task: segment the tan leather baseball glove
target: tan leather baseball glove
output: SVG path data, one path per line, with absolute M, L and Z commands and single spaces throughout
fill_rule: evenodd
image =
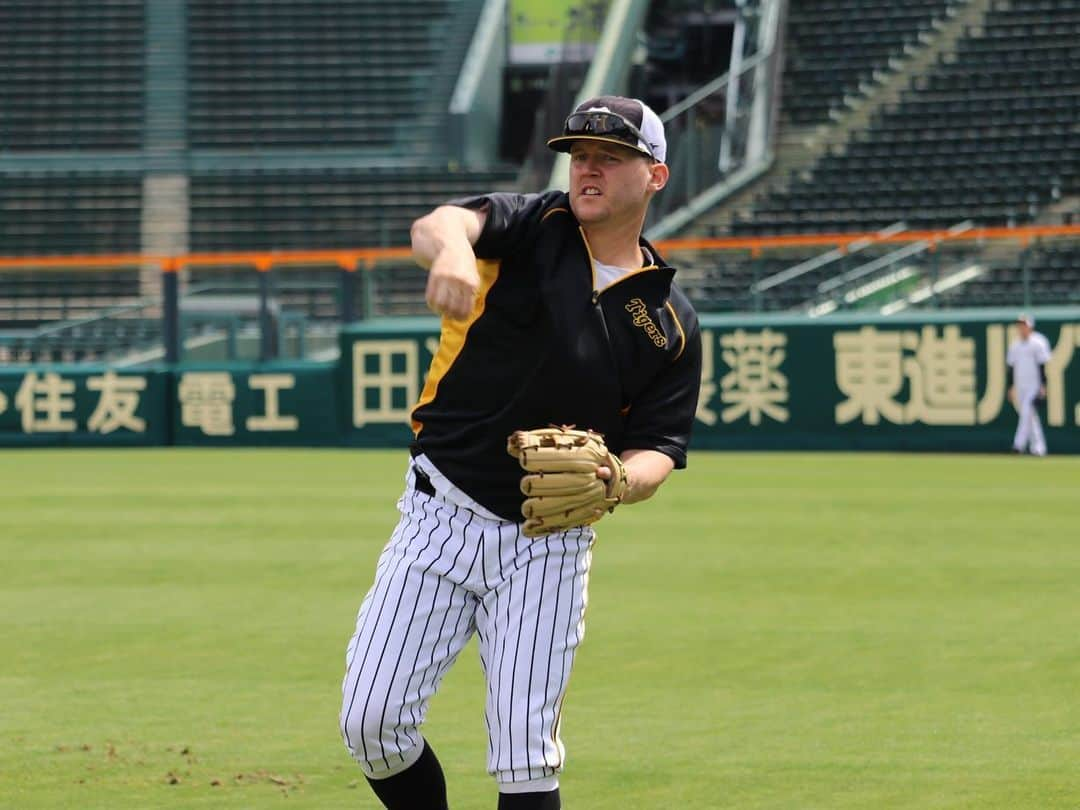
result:
M 568 426 L 552 426 L 545 428 L 516 431 L 508 437 L 508 453 L 517 458 L 525 473 L 521 480 L 521 491 L 527 496 L 522 506 L 522 514 L 526 518 L 523 528 L 525 536 L 533 537 L 593 523 L 620 503 L 628 487 L 626 472 L 622 461 L 608 450 L 601 434 Z M 613 472 L 609 481 L 597 477 L 597 469 L 604 465 Z

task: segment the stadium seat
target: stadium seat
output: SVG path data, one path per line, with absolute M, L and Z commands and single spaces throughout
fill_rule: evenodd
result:
M 79 253 L 131 253 L 139 250 L 142 191 L 141 177 L 135 172 L 7 172 L 0 182 L 0 255 L 39 255 Z
M 735 233 L 764 233 L 798 224 L 803 231 L 862 231 L 903 219 L 912 227 L 944 228 L 966 219 L 987 225 L 1031 223 L 1050 202 L 1064 195 L 1080 193 L 1080 150 L 1076 149 L 1075 121 L 1080 120 L 1080 54 L 1071 28 L 1080 16 L 1072 0 L 1047 0 L 1039 3 L 993 7 L 980 27 L 969 28 L 952 55 L 940 60 L 895 103 L 877 114 L 841 153 L 825 155 L 808 173 L 791 178 L 787 188 L 752 203 L 753 214 L 732 226 Z M 932 3 L 904 4 L 904 11 L 887 11 L 873 4 L 829 0 L 824 7 L 844 18 L 832 20 L 838 30 L 861 26 L 871 18 L 883 26 L 914 24 L 921 14 L 942 14 Z M 820 40 L 819 33 L 802 40 L 805 27 L 821 26 L 818 2 L 797 6 L 790 33 L 796 51 Z M 842 65 L 848 57 L 832 56 L 840 44 L 832 40 L 829 48 L 816 49 L 814 59 Z M 807 110 L 805 100 L 789 92 L 784 95 L 784 105 Z M 797 66 L 789 71 L 789 83 L 811 76 Z
M 144 37 L 144 0 L 110 0 L 88 4 L 71 0 L 39 0 L 33 3 L 0 3 L 0 59 L 4 68 L 0 88 L 0 154 L 51 149 L 94 150 L 139 149 L 142 140 Z
M 191 179 L 191 246 L 198 251 L 228 250 L 303 249 L 390 245 L 406 244 L 410 222 L 418 216 L 450 198 L 511 186 L 517 174 L 514 169 L 497 169 L 490 172 L 448 172 L 445 166 L 383 169 L 267 171 L 245 172 L 196 172 Z
M 349 147 L 396 152 L 430 154 L 444 121 L 447 99 L 482 3 L 477 0 L 416 0 L 387 7 L 380 3 L 325 0 L 286 0 L 269 4 L 255 0 L 189 0 L 189 140 L 192 147 L 213 149 Z
M 921 0 L 901 4 L 866 2 L 862 0 L 801 0 L 790 5 L 788 16 L 786 65 L 783 86 L 783 120 L 790 125 L 804 126 L 828 120 L 830 110 L 844 105 L 844 95 L 858 92 L 859 83 L 871 79 L 875 70 L 886 67 L 890 58 L 902 53 L 905 45 L 914 41 L 937 20 L 945 18 L 956 3 L 949 0 Z

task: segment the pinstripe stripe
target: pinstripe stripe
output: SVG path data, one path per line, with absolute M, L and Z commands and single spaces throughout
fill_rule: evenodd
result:
M 507 579 L 507 585 L 504 628 L 510 627 L 510 609 L 513 604 L 514 582 L 512 575 Z M 508 753 L 510 764 L 510 770 L 512 770 L 513 757 L 511 724 L 512 720 L 512 695 L 511 693 L 508 708 L 509 717 L 506 724 Z M 502 649 L 499 655 L 498 684 L 503 681 L 505 663 L 507 658 L 506 653 L 507 634 L 504 630 L 501 634 Z M 503 694 L 497 688 L 496 693 L 496 705 L 501 707 Z M 500 743 L 502 739 L 502 728 L 500 719 Z M 520 537 L 520 532 L 515 539 L 515 549 L 517 542 L 517 538 Z M 496 608 L 496 617 L 498 613 Z
M 413 523 L 409 518 L 418 511 L 417 502 L 418 494 L 411 490 L 406 501 L 409 505 L 409 513 L 403 515 L 380 557 L 376 572 L 375 581 L 377 585 L 381 581 L 382 576 L 393 560 L 397 560 L 399 563 L 405 548 L 418 536 L 420 520 L 415 522 L 416 531 L 406 539 L 407 530 Z M 375 593 L 374 586 L 366 596 L 359 613 L 363 614 L 364 608 L 368 605 Z
M 364 598 L 347 655 L 342 717 L 345 741 L 367 773 L 375 778 L 399 771 L 424 740 L 420 734 L 428 702 L 474 631 L 480 633 L 479 655 L 486 682 L 485 717 L 488 733 L 488 766 L 501 782 L 521 782 L 554 776 L 562 767 L 562 747 L 558 737 L 562 702 L 582 630 L 591 530 L 585 529 L 531 540 L 523 536 L 518 525 L 483 516 L 443 499 L 415 492 L 411 480 L 398 504 L 403 516 L 380 556 L 373 585 Z
M 448 532 L 439 549 L 439 553 L 422 572 L 404 638 L 399 646 L 397 659 L 389 680 L 393 684 L 402 661 L 419 607 L 423 598 L 428 574 L 441 557 L 446 545 L 452 537 L 452 532 Z M 404 690 L 405 699 L 399 712 L 397 721 L 393 728 L 397 748 L 401 751 L 399 729 L 402 724 L 404 705 L 407 701 L 408 688 L 415 671 L 415 665 L 410 674 Z M 419 659 L 419 655 L 428 626 L 426 621 L 417 643 L 417 652 L 415 658 Z M 385 720 L 389 706 L 390 690 L 387 690 L 382 716 Z M 426 600 L 428 605 L 434 604 L 437 599 L 437 594 L 441 586 L 442 580 L 436 579 L 436 595 L 430 600 Z M 403 582 L 402 596 L 406 587 Z M 429 620 L 431 614 L 430 609 L 427 613 Z M 390 643 L 389 635 L 386 644 Z
M 485 724 L 488 735 L 488 759 L 489 763 L 494 761 L 494 742 L 495 736 L 491 724 L 491 711 L 493 703 L 494 680 L 490 669 L 490 665 L 484 652 L 487 646 L 484 632 L 479 631 L 480 625 L 487 627 L 490 619 L 482 598 L 478 604 L 478 613 L 484 621 L 477 623 L 480 641 L 478 645 L 480 661 L 486 684 Z
M 563 645 L 562 653 L 560 661 L 561 666 L 559 683 L 562 687 L 561 694 L 555 697 L 553 704 L 553 738 L 558 749 L 558 732 L 561 716 L 561 707 L 569 677 L 573 659 L 575 645 L 570 645 L 573 629 L 578 623 L 579 609 L 574 608 L 582 593 L 581 589 L 575 586 L 571 590 L 569 608 L 567 614 L 565 627 L 559 637 Z M 573 573 L 571 581 L 576 583 L 579 572 L 579 562 L 583 554 L 581 550 L 576 550 L 573 556 Z M 582 535 L 580 531 L 576 539 L 582 540 Z
M 484 653 L 486 647 L 488 631 L 479 631 L 480 627 L 488 628 L 490 618 L 483 599 L 479 599 L 477 611 L 482 618 L 482 622 L 478 622 L 478 633 L 480 637 L 478 646 L 481 666 L 485 679 L 486 690 L 485 717 L 485 724 L 488 735 L 488 762 L 493 761 L 495 736 L 491 726 L 491 718 L 493 698 L 493 681 L 490 663 Z M 489 593 L 492 589 L 487 577 L 487 528 L 483 527 L 480 537 L 480 555 L 481 577 L 485 593 Z
M 392 579 L 406 559 L 404 554 L 399 554 L 393 572 L 388 575 L 377 579 L 364 603 L 365 607 L 369 608 L 377 595 L 378 590 L 382 585 L 384 597 Z M 370 645 L 365 647 L 359 668 L 355 670 L 356 677 L 346 710 L 342 713 L 344 718 L 351 716 L 360 683 L 360 677 L 366 664 L 368 654 L 371 649 Z M 354 672 L 355 657 L 359 649 L 361 640 L 366 634 L 371 614 L 369 609 L 365 614 L 362 609 L 363 617 L 356 635 L 356 647 L 353 652 L 353 658 L 348 668 L 349 673 Z M 387 549 L 384 553 L 387 567 L 389 567 L 389 560 L 393 558 L 390 546 L 394 545 L 394 537 L 402 537 L 410 526 L 408 519 L 403 517 Z M 416 523 L 410 542 L 420 535 L 423 518 Z M 365 758 L 368 756 L 366 740 L 360 739 Z M 376 626 L 384 604 L 380 599 L 380 606 L 375 620 Z M 346 730 L 345 735 L 347 744 L 352 748 L 352 743 Z M 415 498 L 411 501 L 415 505 Z M 386 569 L 382 568 L 384 575 Z
M 404 717 L 404 706 L 410 706 L 410 726 L 417 726 L 416 711 L 421 698 L 424 682 L 422 677 L 416 689 L 416 701 L 410 700 L 410 690 L 413 679 L 422 673 L 417 665 L 422 651 L 433 612 L 428 610 L 427 615 L 414 658 L 410 676 L 406 682 L 402 704 L 397 723 L 394 727 L 395 739 L 397 740 L 399 730 L 404 731 L 412 747 L 417 746 L 420 742 L 413 737 L 411 731 L 405 728 Z M 441 579 L 436 581 L 435 593 L 433 597 L 432 603 L 437 605 L 443 582 Z M 451 591 L 451 600 L 454 595 Z
M 399 713 L 398 721 L 394 728 L 396 738 L 399 729 L 404 729 L 404 707 L 411 704 L 410 713 L 411 726 L 416 726 L 418 722 L 416 712 L 422 699 L 423 688 L 426 682 L 423 677 L 426 668 L 422 669 L 418 666 L 421 654 L 428 637 L 428 631 L 439 597 L 446 574 L 437 578 L 435 592 L 424 613 L 425 617 L 424 624 L 413 661 L 403 693 L 403 704 Z M 462 532 L 461 544 L 446 573 L 453 570 L 460 555 L 467 544 L 466 532 Z M 424 572 L 426 574 L 436 562 L 441 561 L 446 544 L 454 534 L 450 532 L 440 549 L 439 555 Z M 411 683 L 419 675 L 420 681 L 416 689 L 415 701 L 410 700 Z M 436 635 L 436 639 L 432 641 L 432 664 L 438 637 L 442 635 Z M 419 743 L 410 733 L 406 732 L 413 747 Z M 415 619 L 416 609 L 419 605 L 419 597 L 423 590 L 418 590 L 418 598 L 413 615 Z M 453 600 L 453 587 L 451 583 L 451 601 Z M 457 507 L 451 519 L 457 516 Z M 443 624 L 447 614 L 443 613 Z
M 484 527 L 481 532 L 480 541 L 480 555 L 482 579 L 485 592 L 490 590 L 492 586 L 488 583 L 486 568 L 486 545 L 487 531 Z
M 462 547 L 455 556 L 444 576 L 448 576 L 456 570 L 458 559 L 470 540 L 470 530 L 476 515 L 470 511 L 466 510 L 468 513 L 467 521 L 461 531 L 463 542 Z M 470 561 L 468 569 L 462 578 L 463 582 L 472 579 L 473 573 L 477 560 L 480 556 L 481 550 L 480 544 L 473 542 L 475 547 L 472 560 Z
M 397 599 L 394 606 L 394 612 L 390 620 L 390 627 L 394 628 L 408 582 L 403 576 Z M 382 667 L 382 662 L 392 639 L 391 634 L 387 634 L 383 641 L 383 646 L 372 677 L 373 682 L 377 681 L 379 672 Z M 361 725 L 366 726 L 367 713 L 372 693 L 369 691 L 361 716 Z M 416 557 L 421 556 L 431 544 L 433 531 L 429 531 L 424 546 L 417 552 Z M 390 767 L 385 750 L 385 745 L 380 738 L 379 745 L 382 750 L 380 756 L 388 768 Z M 383 717 L 385 717 L 385 711 L 386 703 L 384 703 Z M 389 699 L 389 688 L 387 694 L 387 704 Z M 367 756 L 366 745 L 365 741 L 365 756 Z M 435 527 L 438 528 L 438 522 Z
M 533 654 L 530 660 L 528 682 L 526 693 L 526 697 L 530 704 L 533 693 L 533 678 L 537 655 L 536 647 L 539 640 L 539 628 L 543 605 L 541 603 L 536 611 L 536 619 L 533 631 Z M 543 558 L 543 563 L 540 589 L 540 593 L 546 593 L 545 588 L 548 565 L 550 558 L 546 553 Z M 530 733 L 526 739 L 526 748 L 527 762 L 532 762 L 529 753 L 529 744 L 532 738 Z M 533 546 L 530 546 L 530 563 L 533 558 Z M 542 739 L 541 741 L 541 757 L 545 754 Z M 545 537 L 545 547 L 548 544 Z M 529 714 L 531 718 L 531 704 Z M 538 730 L 542 735 L 542 730 Z
M 557 639 L 561 639 L 564 644 L 568 636 L 565 630 L 561 636 L 557 630 L 560 626 L 559 613 L 559 607 L 565 588 L 560 587 L 557 592 L 556 606 L 552 618 L 551 635 L 547 659 L 547 672 L 545 682 L 545 695 L 544 704 L 551 706 L 551 736 L 553 743 L 557 748 L 557 723 L 558 701 L 559 695 L 551 696 L 549 691 L 551 686 L 552 667 L 555 661 L 555 644 Z M 559 537 L 562 543 L 562 551 L 560 557 L 560 571 L 565 570 L 570 552 L 568 545 L 568 534 L 564 534 Z M 567 608 L 567 626 L 572 621 L 574 600 L 573 579 L 571 575 L 570 599 Z M 564 673 L 560 676 L 559 683 L 565 683 L 565 654 L 562 660 Z M 561 762 L 557 761 L 553 767 L 561 767 Z M 576 536 L 580 540 L 581 532 Z M 576 552 L 574 557 L 576 561 Z
M 402 543 L 410 523 L 409 517 L 403 515 L 390 540 L 380 555 L 375 577 L 375 584 L 368 592 L 361 606 L 358 616 L 369 618 L 365 611 L 376 594 L 376 587 L 383 583 L 383 575 L 392 562 L 396 561 L 399 565 L 402 558 L 401 547 L 405 546 L 419 534 L 419 522 L 416 523 L 416 530 L 407 542 Z M 417 494 L 413 493 L 409 496 L 410 512 L 414 513 L 416 509 L 415 502 Z M 363 630 L 363 626 L 358 626 L 356 635 L 360 635 Z
M 531 566 L 525 565 L 525 581 L 522 587 L 523 592 L 520 598 L 520 604 L 515 612 L 517 617 L 517 629 L 515 635 L 514 653 L 510 679 L 509 696 L 510 709 L 508 719 L 508 730 L 510 757 L 510 770 L 514 772 L 514 707 L 517 702 L 516 697 L 516 682 L 518 670 L 518 661 L 522 637 L 522 632 L 525 610 L 525 602 L 528 592 L 528 585 Z M 525 714 L 526 732 L 525 736 L 526 748 L 526 767 L 528 764 L 528 752 L 527 748 L 528 738 L 527 728 L 528 718 L 528 695 L 526 695 L 526 709 Z M 518 546 L 521 536 L 520 532 L 514 543 L 515 559 L 515 567 L 517 567 L 517 559 L 519 555 Z
M 498 585 L 503 581 L 502 536 L 502 527 L 498 527 L 497 532 L 496 553 L 499 566 L 499 574 L 496 586 L 491 592 L 495 598 L 488 625 L 488 635 L 492 645 L 491 649 L 494 660 L 488 680 L 489 692 L 494 718 L 494 725 L 492 725 L 490 714 L 487 719 L 489 737 L 493 740 L 495 749 L 493 762 L 498 763 L 501 758 L 502 746 L 500 696 L 496 688 L 502 667 L 503 656 L 498 653 L 497 646 L 499 640 L 497 630 L 500 601 L 502 592 Z
M 466 616 L 472 598 L 465 588 L 456 588 L 454 594 L 460 593 L 462 598 L 462 605 L 459 611 L 458 616 L 453 625 L 453 632 L 448 636 L 444 636 L 440 629 L 439 638 L 447 638 L 447 651 L 432 681 L 433 684 L 438 684 L 455 661 L 457 653 L 453 652 L 452 648 L 455 639 L 462 639 L 462 648 L 472 633 L 472 628 L 468 625 L 472 623 L 472 611 L 468 612 L 469 619 L 466 623 L 466 634 L 459 629 L 462 621 Z M 443 622 L 449 616 L 453 608 L 453 599 L 444 616 Z M 455 556 L 454 562 L 449 571 L 455 570 L 459 554 Z M 466 529 L 472 523 L 473 517 L 471 514 Z M 434 648 L 432 663 L 434 663 Z M 463 546 L 467 545 L 467 541 Z
M 459 591 L 462 595 L 462 604 L 453 626 L 454 630 L 453 634 L 448 638 L 447 649 L 447 655 L 443 657 L 443 661 L 440 665 L 440 669 L 433 681 L 439 682 L 454 662 L 455 658 L 450 656 L 451 650 L 451 644 L 453 639 L 462 637 L 462 632 L 459 628 L 461 627 L 462 621 L 468 615 L 472 615 L 467 610 L 469 606 L 469 597 L 465 591 Z M 467 622 L 466 621 L 467 636 L 472 634 Z
M 544 686 L 544 706 L 549 705 L 549 693 L 551 682 L 551 668 L 554 657 L 554 646 L 556 635 L 556 627 L 558 622 L 559 606 L 562 596 L 563 588 L 556 590 L 556 599 L 553 611 L 548 653 L 546 661 L 547 665 Z M 562 552 L 561 556 L 564 560 L 567 552 L 567 536 L 563 534 L 558 537 L 562 543 Z M 550 551 L 551 537 L 546 539 Z M 541 725 L 543 725 L 543 708 L 541 714 Z M 554 712 L 551 723 L 554 728 Z M 545 763 L 547 763 L 546 752 L 545 750 Z

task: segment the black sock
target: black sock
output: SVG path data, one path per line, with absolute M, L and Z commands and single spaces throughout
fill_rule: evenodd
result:
M 561 804 L 559 790 L 557 789 L 547 792 L 537 792 L 512 794 L 504 793 L 499 794 L 498 810 L 560 810 Z
M 367 779 L 370 785 L 387 810 L 448 810 L 445 780 L 439 761 L 425 740 L 424 749 L 419 759 L 404 771 L 385 779 Z

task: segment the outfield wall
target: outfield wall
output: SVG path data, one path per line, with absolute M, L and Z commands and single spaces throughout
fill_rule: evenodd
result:
M 1014 336 L 1013 311 L 952 311 L 887 317 L 842 315 L 811 319 L 785 315 L 703 316 L 704 368 L 693 446 L 702 448 L 963 451 L 1003 451 L 1009 447 L 1017 416 L 1007 398 L 1006 347 Z M 332 363 L 243 363 L 166 366 L 136 370 L 83 366 L 0 367 L 0 446 L 137 446 L 144 445 L 405 446 L 411 437 L 407 419 L 437 345 L 438 323 L 433 317 L 365 322 L 342 331 L 340 360 Z M 1037 326 L 1054 348 L 1042 414 L 1051 453 L 1080 453 L 1080 308 L 1036 311 Z

